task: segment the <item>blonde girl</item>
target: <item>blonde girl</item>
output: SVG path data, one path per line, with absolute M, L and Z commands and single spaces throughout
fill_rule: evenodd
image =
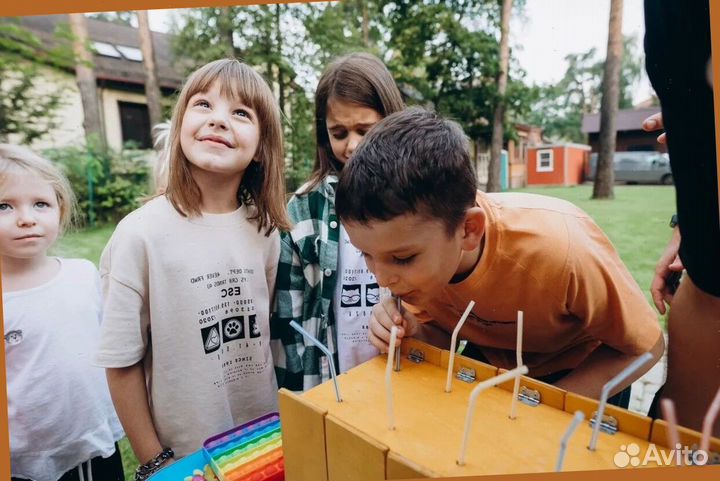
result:
M 12 480 L 70 481 L 80 479 L 123 480 L 122 464 L 116 442 L 124 435 L 113 408 L 103 370 L 90 364 L 99 339 L 102 306 L 98 271 L 92 263 L 83 259 L 67 259 L 48 255 L 48 251 L 72 220 L 74 209 L 74 195 L 66 178 L 51 162 L 22 147 L 0 143 L 0 254 L 2 265 L 4 324 Z
M 390 73 L 381 60 L 367 53 L 355 53 L 338 58 L 327 67 L 318 84 L 315 100 L 316 138 L 316 160 L 310 179 L 289 201 L 288 211 L 295 226 L 291 232 L 283 233 L 277 288 L 277 304 L 273 325 L 275 361 L 280 385 L 295 390 L 304 390 L 326 380 L 329 374 L 328 361 L 322 352 L 292 329 L 288 323 L 293 319 L 323 342 L 333 354 L 335 365 L 343 372 L 376 355 L 378 351 L 369 343 L 367 327 L 372 308 L 379 300 L 380 290 L 375 278 L 367 268 L 360 252 L 351 245 L 335 213 L 334 201 L 338 175 L 366 133 L 384 117 L 404 108 L 402 97 Z
M 284 206 L 283 152 L 279 108 L 268 85 L 251 67 L 232 58 L 208 63 L 189 76 L 179 96 L 170 126 L 168 183 L 166 191 L 127 216 L 118 225 L 101 258 L 101 272 L 106 299 L 102 338 L 97 361 L 106 368 L 112 398 L 135 454 L 140 462 L 135 479 L 144 479 L 160 466 L 200 448 L 204 439 L 277 408 L 276 383 L 269 346 L 269 316 L 279 253 L 279 230 L 290 227 Z

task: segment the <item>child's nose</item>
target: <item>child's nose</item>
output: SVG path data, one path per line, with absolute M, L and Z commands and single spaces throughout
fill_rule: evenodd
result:
M 227 129 L 228 121 L 226 116 L 218 112 L 214 112 L 210 118 L 208 122 L 211 127 L 215 127 L 223 129 Z
M 34 215 L 31 210 L 27 209 L 19 209 L 17 217 L 17 225 L 21 227 L 27 226 L 31 226 L 36 224 L 36 219 Z
M 350 133 L 348 139 L 346 147 L 346 156 L 349 158 L 357 147 L 362 139 L 362 136 L 355 134 Z
M 397 283 L 398 278 L 389 267 L 379 266 L 376 264 L 373 271 L 377 281 L 380 286 L 390 288 Z

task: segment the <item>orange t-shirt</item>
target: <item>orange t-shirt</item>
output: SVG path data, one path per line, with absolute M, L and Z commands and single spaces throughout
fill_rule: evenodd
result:
M 427 306 L 409 306 L 422 321 L 434 320 L 446 331 L 451 332 L 471 299 L 475 305 L 458 337 L 476 344 L 492 364 L 505 368 L 515 367 L 516 326 L 517 310 L 524 310 L 523 360 L 533 376 L 540 376 L 575 367 L 602 343 L 626 354 L 639 354 L 651 350 L 661 334 L 656 315 L 605 234 L 587 214 L 569 202 L 545 196 L 515 193 L 487 194 L 478 191 L 477 203 L 486 213 L 484 248 L 478 264 L 467 278 L 457 283 L 450 284 Z

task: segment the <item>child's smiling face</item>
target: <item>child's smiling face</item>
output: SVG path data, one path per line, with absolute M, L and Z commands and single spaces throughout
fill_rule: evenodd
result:
M 51 184 L 37 175 L 28 172 L 10 174 L 0 185 L 0 256 L 21 259 L 29 259 L 46 255 L 47 251 L 57 239 L 59 233 L 60 211 L 56 192 Z
M 256 112 L 242 102 L 229 98 L 221 93 L 220 85 L 216 80 L 207 92 L 198 92 L 190 98 L 182 120 L 180 135 L 181 148 L 191 165 L 191 169 L 196 168 L 206 172 L 240 178 L 255 156 L 259 143 L 259 125 Z

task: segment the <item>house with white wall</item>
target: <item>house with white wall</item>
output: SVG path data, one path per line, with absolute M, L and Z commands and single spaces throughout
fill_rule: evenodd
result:
M 120 149 L 126 141 L 134 141 L 142 148 L 151 148 L 151 128 L 144 88 L 145 76 L 139 44 L 138 30 L 133 27 L 87 18 L 89 40 L 94 51 L 93 61 L 97 83 L 100 109 L 107 143 L 111 148 Z M 32 147 L 38 149 L 82 144 L 84 140 L 82 103 L 74 71 L 42 66 L 41 71 L 43 75 L 37 82 L 38 92 L 63 90 L 63 104 L 56 113 L 58 117 L 58 127 L 33 143 Z M 152 31 L 152 37 L 158 73 L 158 80 L 163 96 L 172 96 L 181 86 L 184 78 L 178 61 L 174 57 L 171 46 L 171 35 Z M 51 46 L 56 42 L 55 32 L 63 23 L 69 24 L 68 15 L 48 15 L 44 16 L 28 16 L 20 19 L 21 26 L 34 34 L 46 45 Z

